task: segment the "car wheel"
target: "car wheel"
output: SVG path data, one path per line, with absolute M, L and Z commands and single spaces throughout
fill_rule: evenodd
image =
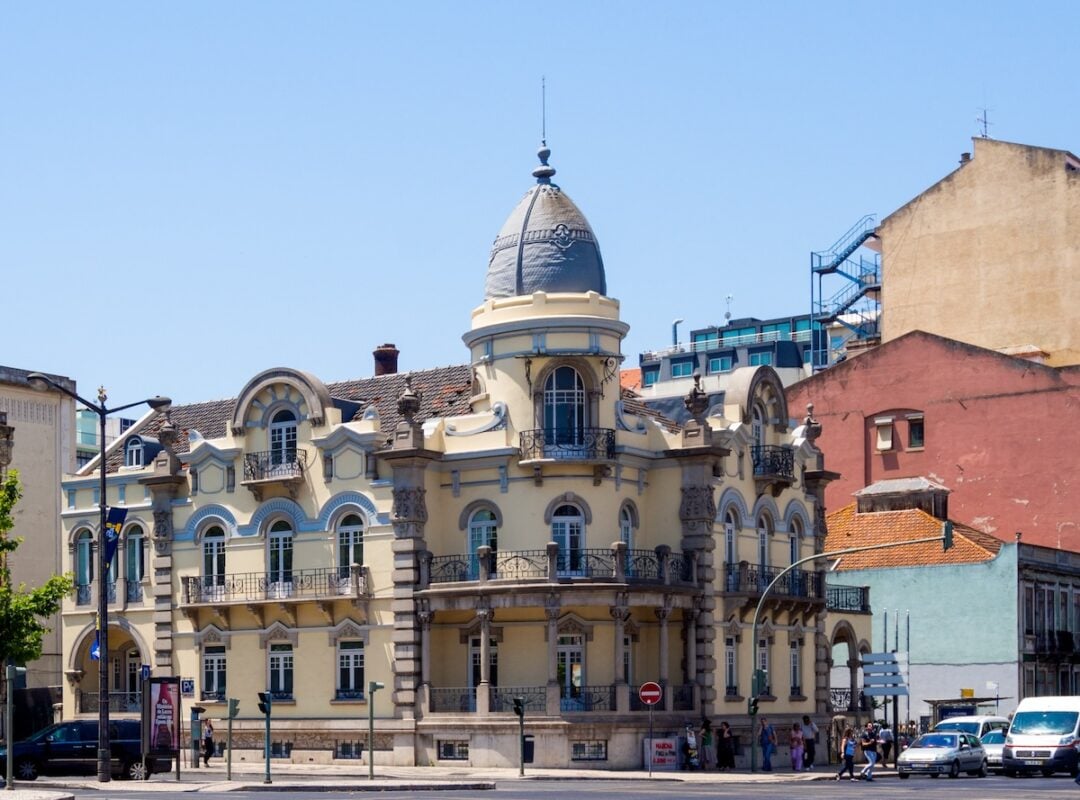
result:
M 975 777 L 985 778 L 988 773 L 988 766 L 986 761 L 983 761 L 980 767 L 975 773 Z
M 20 780 L 31 781 L 38 779 L 39 771 L 37 764 L 32 759 L 24 758 L 16 762 L 14 766 L 14 777 Z
M 960 766 L 958 760 L 954 760 L 950 766 L 948 774 L 951 779 L 955 779 L 959 777 L 960 773 Z
M 898 774 L 899 778 L 903 780 L 909 779 L 911 774 L 902 772 Z
M 132 780 L 147 780 L 147 768 L 141 760 L 139 761 L 131 761 L 125 764 L 123 770 L 123 777 Z

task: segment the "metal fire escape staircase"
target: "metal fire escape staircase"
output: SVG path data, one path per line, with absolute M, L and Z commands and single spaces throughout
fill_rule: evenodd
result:
M 879 335 L 881 277 L 880 253 L 870 251 L 868 241 L 876 238 L 875 215 L 865 215 L 828 249 L 811 253 L 812 291 L 812 315 L 815 331 L 812 348 L 812 364 L 815 371 L 823 369 L 834 363 L 836 356 L 830 344 L 829 326 L 838 324 L 849 330 L 857 341 L 876 339 Z

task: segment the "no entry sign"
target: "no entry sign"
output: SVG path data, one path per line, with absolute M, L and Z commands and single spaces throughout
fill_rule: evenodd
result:
M 662 688 L 658 683 L 649 681 L 642 684 L 639 689 L 639 698 L 645 704 L 650 706 L 659 703 L 662 697 Z

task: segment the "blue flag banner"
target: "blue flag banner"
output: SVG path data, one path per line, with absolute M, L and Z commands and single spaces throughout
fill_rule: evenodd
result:
M 106 521 L 106 526 L 105 539 L 106 543 L 105 558 L 106 565 L 111 564 L 117 550 L 121 528 L 126 518 L 127 508 L 109 508 Z
M 99 660 L 101 652 L 100 649 L 100 643 L 97 632 L 95 635 L 95 639 L 90 649 L 90 656 L 91 660 Z

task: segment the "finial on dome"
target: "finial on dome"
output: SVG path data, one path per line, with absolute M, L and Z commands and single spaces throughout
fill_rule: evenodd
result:
M 550 184 L 552 176 L 556 175 L 556 170 L 548 164 L 548 159 L 551 151 L 546 144 L 546 140 L 542 140 L 541 145 L 536 153 L 542 165 L 532 170 L 532 175 L 537 178 L 537 182 L 541 184 Z

